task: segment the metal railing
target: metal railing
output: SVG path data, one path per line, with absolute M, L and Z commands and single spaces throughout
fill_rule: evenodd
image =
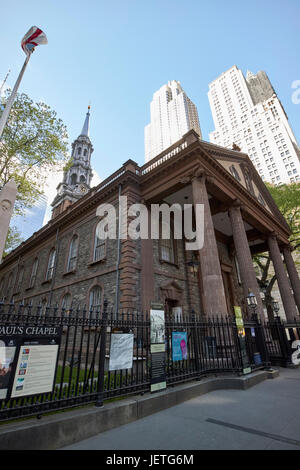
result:
M 106 400 L 150 391 L 151 379 L 150 328 L 149 312 L 125 311 L 116 312 L 109 309 L 105 301 L 103 310 L 95 313 L 84 309 L 59 309 L 55 306 L 46 308 L 9 304 L 0 304 L 0 339 L 4 326 L 16 327 L 29 325 L 47 327 L 58 327 L 61 332 L 58 358 L 54 378 L 54 386 L 51 392 L 17 398 L 0 398 L 0 421 L 27 416 L 40 415 L 47 412 L 93 403 L 99 406 Z M 210 373 L 223 373 L 228 372 L 242 375 L 244 367 L 237 326 L 233 319 L 223 317 L 205 318 L 195 314 L 186 320 L 174 321 L 167 318 L 165 324 L 165 368 L 167 385 L 175 384 L 197 379 Z M 244 335 L 249 364 L 252 370 L 270 365 L 269 356 L 278 340 L 270 337 L 274 333 L 269 325 L 264 325 L 257 321 L 244 324 Z M 133 364 L 131 369 L 110 371 L 108 366 L 112 333 L 133 333 Z M 187 355 L 185 360 L 174 360 L 172 353 L 172 336 L 173 332 L 185 332 L 187 339 Z M 0 397 L 1 397 L 1 375 L 0 377 Z

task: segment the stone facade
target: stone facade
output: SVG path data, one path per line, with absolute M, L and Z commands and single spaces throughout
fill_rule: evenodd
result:
M 289 228 L 247 157 L 241 154 L 240 162 L 249 167 L 255 183 L 268 206 L 262 204 L 253 193 L 248 190 L 231 175 L 217 159 L 230 159 L 230 152 L 210 144 L 203 145 L 194 131 L 190 131 L 183 139 L 143 167 L 129 160 L 116 172 L 53 218 L 49 223 L 6 257 L 0 267 L 0 299 L 34 305 L 42 304 L 45 308 L 47 304 L 61 306 L 66 295 L 74 308 L 95 305 L 101 309 L 104 298 L 108 300 L 109 310 L 148 310 L 153 302 L 162 302 L 165 306 L 166 315 L 172 316 L 180 310 L 184 318 L 195 312 L 208 316 L 233 314 L 235 306 L 241 306 L 245 316 L 249 315 L 246 309 L 246 292 L 250 289 L 255 290 L 255 271 L 250 265 L 251 254 L 268 250 L 268 239 L 275 231 L 279 250 L 288 246 Z M 97 211 L 100 204 L 113 204 L 119 217 L 119 196 L 126 196 L 128 206 L 138 202 L 146 205 L 166 203 L 170 205 L 175 202 L 182 206 L 186 203 L 205 203 L 204 247 L 195 251 L 185 250 L 185 239 L 172 240 L 166 249 L 163 239 L 131 240 L 106 240 L 100 251 L 102 255 L 95 259 L 96 227 L 100 220 Z M 72 270 L 68 269 L 73 238 L 77 239 L 77 249 L 73 259 Z M 238 200 L 242 208 L 237 217 L 229 217 Z M 55 263 L 49 262 L 49 255 L 56 249 Z M 34 277 L 33 268 L 36 258 L 39 264 Z M 232 158 L 238 166 L 237 152 L 233 152 Z M 121 215 L 121 228 L 132 220 L 125 221 Z M 258 298 L 258 314 L 263 315 Z M 290 301 L 286 308 L 297 308 Z M 101 294 L 101 298 L 94 293 L 96 287 Z M 247 259 L 247 270 L 242 264 Z M 117 216 L 116 227 L 120 223 Z

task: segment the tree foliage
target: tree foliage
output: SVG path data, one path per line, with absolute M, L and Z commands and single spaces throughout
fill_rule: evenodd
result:
M 3 258 L 11 251 L 16 248 L 24 241 L 21 235 L 21 234 L 17 228 L 13 226 L 9 227 L 5 245 L 3 253 Z
M 25 209 L 32 206 L 43 192 L 46 179 L 50 172 L 62 169 L 68 161 L 67 148 L 67 130 L 61 119 L 58 118 L 56 112 L 43 102 L 34 103 L 25 93 L 17 95 L 0 142 L 0 187 L 13 178 L 18 187 L 15 209 L 15 214 L 24 214 Z
M 279 209 L 287 221 L 291 229 L 292 233 L 289 239 L 291 245 L 294 249 L 295 254 L 294 259 L 296 264 L 300 269 L 300 183 L 295 183 L 291 184 L 285 184 L 278 186 L 267 184 L 267 186 L 271 194 Z M 272 290 L 276 281 L 276 276 L 272 268 L 270 254 L 267 252 L 254 256 L 254 262 L 259 271 L 258 282 L 261 288 L 264 289 L 266 304 L 269 316 L 272 316 L 271 302 L 272 300 Z

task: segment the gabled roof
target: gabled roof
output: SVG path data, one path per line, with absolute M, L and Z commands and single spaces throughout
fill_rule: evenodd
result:
M 200 143 L 202 147 L 224 167 L 225 167 L 228 172 L 230 164 L 234 165 L 240 172 L 243 175 L 245 169 L 247 169 L 256 188 L 257 188 L 256 197 L 260 194 L 266 203 L 270 212 L 290 231 L 290 228 L 286 220 L 278 208 L 267 187 L 261 178 L 255 167 L 247 154 L 239 151 L 229 149 L 213 144 L 202 141 Z M 242 177 L 240 184 L 245 187 L 247 187 Z

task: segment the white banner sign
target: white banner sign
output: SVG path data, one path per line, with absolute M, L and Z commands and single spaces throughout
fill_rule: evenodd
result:
M 110 358 L 109 361 L 109 371 L 127 369 L 131 369 L 133 365 L 133 350 L 134 334 L 111 334 Z

